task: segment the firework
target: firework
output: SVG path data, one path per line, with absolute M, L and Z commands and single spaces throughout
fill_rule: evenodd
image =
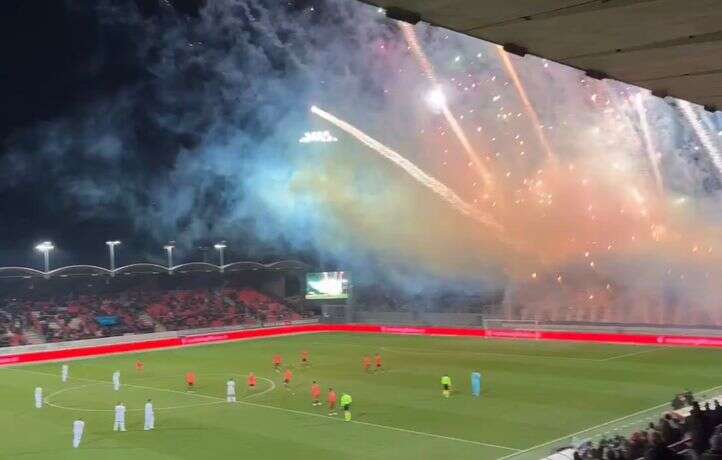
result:
M 515 68 L 508 55 L 501 46 L 496 46 L 497 52 L 506 70 L 513 82 L 519 96 L 522 101 L 522 104 L 530 119 L 537 137 L 542 148 L 549 159 L 556 161 L 557 157 L 553 151 L 547 139 L 536 111 L 533 106 L 521 81 Z
M 641 92 L 634 95 L 634 105 L 638 114 L 643 135 L 643 140 L 646 154 L 653 172 L 657 191 L 660 196 L 663 194 L 663 184 L 659 166 L 659 156 L 654 148 L 651 134 L 647 118 L 646 110 L 643 103 L 643 93 Z
M 454 54 L 443 54 L 443 46 L 424 46 L 410 25 L 399 24 L 406 47 L 398 48 L 404 57 L 409 50 L 412 63 L 389 58 L 389 66 L 401 62 L 389 75 L 401 75 L 386 106 L 391 119 L 419 136 L 399 136 L 402 151 L 416 153 L 406 158 L 355 127 L 316 107 L 311 110 L 399 167 L 459 213 L 472 218 L 427 231 L 430 242 L 451 236 L 473 258 L 496 264 L 506 280 L 510 302 L 524 306 L 529 317 L 631 321 L 677 320 L 684 308 L 671 315 L 671 306 L 661 314 L 665 294 L 699 299 L 695 312 L 714 311 L 717 291 L 709 277 L 722 262 L 711 247 L 722 244 L 718 224 L 697 207 L 702 201 L 694 194 L 707 171 L 690 167 L 684 153 L 673 149 L 681 144 L 675 124 L 686 119 L 718 170 L 722 173 L 722 156 L 710 134 L 715 120 L 701 118 L 685 101 L 679 104 L 683 118 L 670 120 L 667 108 L 648 101 L 645 93 L 623 84 L 592 80 L 574 70 L 561 70 L 536 61 L 515 61 L 496 45 L 486 45 L 489 52 L 467 49 L 476 59 L 456 48 L 459 42 L 450 43 Z M 425 99 L 438 117 L 409 113 L 418 107 L 406 102 L 415 98 L 404 88 L 427 88 Z M 459 278 L 476 269 L 439 258 L 436 263 Z M 408 63 L 422 72 L 406 72 Z M 523 75 L 537 75 L 541 78 L 521 80 Z M 498 58 L 500 72 L 488 55 Z
M 480 211 L 462 199 L 451 189 L 419 168 L 413 163 L 395 151 L 377 141 L 352 125 L 317 107 L 312 105 L 311 112 L 338 127 L 398 166 L 421 184 L 435 193 L 459 212 L 498 232 L 503 230 L 502 226 L 491 217 Z
M 470 162 L 483 181 L 488 192 L 494 189 L 494 181 L 492 176 L 488 169 L 483 163 L 448 105 L 447 101 L 440 87 L 433 67 L 418 41 L 416 35 L 412 26 L 404 22 L 398 21 L 399 26 L 412 52 L 417 59 L 425 75 L 434 84 L 431 95 L 432 104 L 440 109 L 446 120 L 462 146 Z
M 690 103 L 686 101 L 680 100 L 678 104 L 683 114 L 693 128 L 693 129 L 705 148 L 715 166 L 720 174 L 722 174 L 722 157 L 718 149 L 710 137 L 707 131 L 700 121 L 699 118 L 692 108 Z

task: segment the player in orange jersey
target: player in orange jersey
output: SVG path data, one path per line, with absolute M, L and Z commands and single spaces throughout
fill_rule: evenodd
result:
M 249 389 L 254 390 L 257 384 L 257 379 L 254 373 L 250 372 L 247 379 L 247 382 Z
M 322 404 L 320 400 L 321 393 L 321 389 L 319 385 L 314 380 L 311 386 L 311 391 L 312 405 L 314 406 L 318 406 Z
M 310 364 L 309 353 L 308 351 L 302 351 L 300 357 L 302 366 L 307 366 Z
M 371 371 L 371 367 L 372 361 L 370 356 L 366 355 L 363 359 L 363 366 L 366 373 L 367 371 L 367 373 Z
M 377 352 L 375 356 L 375 359 L 376 371 L 378 371 L 382 370 L 382 359 L 380 353 Z
M 187 391 L 193 391 L 194 388 L 196 383 L 196 377 L 195 372 L 191 371 L 186 374 Z
M 284 385 L 286 389 L 290 389 L 289 386 L 293 377 L 291 370 L 287 368 L 284 373 L 283 378 Z
M 138 360 L 137 360 L 135 364 L 135 368 L 138 373 L 142 373 L 144 369 L 144 364 L 142 361 Z
M 327 397 L 329 413 L 327 414 L 330 416 L 337 415 L 336 410 L 335 412 L 337 401 L 337 395 L 335 391 L 331 388 L 329 388 Z
M 274 369 L 276 372 L 280 372 L 280 367 L 282 363 L 282 358 L 279 353 L 273 356 L 273 365 Z

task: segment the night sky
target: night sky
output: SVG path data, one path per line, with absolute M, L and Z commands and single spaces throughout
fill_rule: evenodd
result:
M 59 158 L 54 161 L 72 162 L 61 166 L 48 164 L 53 161 L 33 149 L 44 143 L 35 136 L 58 120 L 78 118 L 78 109 L 114 97 L 126 90 L 147 85 L 153 78 L 138 58 L 138 42 L 145 40 L 144 36 L 134 36 L 134 32 L 143 34 L 142 28 L 122 27 L 103 27 L 97 10 L 89 6 L 94 2 L 39 1 L 10 0 L 4 3 L 1 20 L 3 60 L 0 93 L 4 108 L 0 115 L 0 157 L 5 158 L 20 145 L 27 145 L 22 154 L 25 169 L 21 177 L 6 178 L 13 186 L 0 186 L 0 213 L 3 223 L 0 227 L 0 242 L 4 259 L 2 265 L 29 263 L 33 245 L 40 240 L 51 239 L 58 245 L 63 258 L 71 262 L 99 263 L 104 258 L 103 243 L 108 238 L 130 239 L 136 247 L 145 246 L 141 241 L 133 241 L 133 226 L 125 213 L 122 199 L 106 204 L 119 212 L 94 216 L 80 216 L 78 202 L 64 198 L 62 175 L 87 174 L 104 175 L 103 165 L 70 158 Z M 135 165 L 127 165 L 130 174 L 143 176 L 143 180 L 152 180 L 163 173 L 163 168 L 173 162 L 178 149 L 162 148 L 153 156 L 139 156 Z M 138 146 L 145 149 L 157 142 L 178 142 L 176 134 L 157 132 L 139 140 Z M 142 10 L 148 17 L 159 13 L 157 7 Z M 194 10 L 185 12 L 175 11 L 176 15 L 194 15 Z M 149 6 L 154 2 L 138 2 L 135 6 Z M 140 123 L 133 129 L 141 129 Z
M 173 77 L 157 72 L 164 53 L 172 46 L 158 38 L 179 31 L 178 42 L 187 41 L 204 0 L 140 0 L 92 2 L 7 0 L 0 19 L 2 57 L 0 95 L 4 107 L 0 114 L 0 216 L 0 265 L 38 264 L 39 258 L 32 250 L 33 245 L 48 238 L 56 243 L 55 264 L 84 263 L 106 265 L 106 239 L 124 240 L 118 256 L 124 263 L 163 256 L 160 247 L 166 240 L 182 238 L 172 230 L 166 235 L 147 235 L 134 214 L 140 208 L 151 209 L 155 206 L 153 193 L 143 185 L 167 180 L 180 152 L 198 148 L 203 129 L 213 124 L 208 114 L 198 114 L 185 125 L 163 125 L 158 118 L 178 116 L 181 111 L 206 110 L 201 93 L 219 77 L 196 62 L 174 69 Z M 295 255 L 313 258 L 313 254 L 290 250 L 286 244 L 264 245 L 242 231 L 227 235 L 212 228 L 212 213 L 224 209 L 225 180 L 213 177 L 213 190 L 197 190 L 196 198 L 209 220 L 206 235 L 199 231 L 184 242 L 180 257 L 197 260 L 202 257 L 196 248 L 220 239 L 234 240 L 228 252 L 234 256 L 265 260 Z M 185 107 L 167 98 L 160 86 L 174 84 L 173 94 L 184 99 Z M 195 216 L 187 213 L 178 217 L 177 227 L 180 234 Z M 285 5 L 290 15 L 307 9 L 303 1 Z M 253 115 L 243 120 L 249 129 L 255 129 Z M 118 104 L 125 104 L 120 113 L 116 110 Z M 241 21 L 237 25 L 241 29 L 248 25 Z

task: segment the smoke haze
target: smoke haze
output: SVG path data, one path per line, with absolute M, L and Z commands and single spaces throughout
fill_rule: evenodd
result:
M 298 2 L 213 0 L 189 16 L 163 3 L 149 15 L 134 2 L 101 1 L 89 6 L 69 6 L 70 14 L 86 18 L 92 46 L 79 72 L 101 74 L 114 65 L 123 71 L 118 84 L 91 93 L 45 121 L 24 124 L 6 135 L 0 162 L 0 192 L 6 200 L 19 190 L 34 190 L 33 207 L 50 210 L 59 228 L 54 241 L 63 250 L 63 235 L 83 235 L 67 241 L 65 259 L 102 251 L 105 238 L 121 238 L 128 258 L 162 261 L 161 245 L 174 239 L 190 259 L 197 241 L 227 239 L 236 257 L 265 260 L 296 257 L 326 268 L 350 269 L 357 280 L 385 279 L 408 290 L 508 288 L 508 306 L 538 317 L 635 320 L 696 313 L 703 320 L 719 316 L 720 230 L 719 177 L 710 148 L 699 139 L 701 128 L 719 148 L 720 118 L 695 110 L 698 128 L 676 106 L 621 83 L 590 80 L 579 72 L 533 57 L 509 57 L 535 113 L 531 114 L 494 45 L 421 24 L 413 28 L 449 106 L 480 162 L 493 176 L 493 187 L 482 178 L 446 118 L 426 101 L 435 88 L 397 24 L 369 6 L 351 1 Z M 501 225 L 499 230 L 464 216 L 379 154 L 308 111 L 313 104 L 322 107 L 393 149 Z M 2 235 L 3 247 L 19 245 L 21 228 L 33 239 L 47 236 L 53 225 L 35 226 L 32 217 Z M 304 132 L 328 130 L 339 142 L 300 144 Z M 5 254 L 12 263 L 24 263 L 21 247 Z M 22 211 L 6 212 L 9 220 L 21 221 Z

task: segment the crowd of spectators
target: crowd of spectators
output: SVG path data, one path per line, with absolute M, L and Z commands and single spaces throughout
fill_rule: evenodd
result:
M 175 330 L 208 327 L 218 327 L 231 325 L 289 321 L 299 319 L 299 315 L 291 310 L 282 302 L 258 291 L 250 288 L 237 289 L 226 289 L 213 290 L 173 291 L 153 294 L 141 302 L 148 306 L 147 311 L 152 319 L 163 326 L 167 330 Z
M 14 346 L 26 344 L 26 340 L 23 334 L 25 323 L 24 317 L 11 310 L 0 309 L 0 346 Z
M 701 406 L 697 401 L 691 401 L 692 409 L 686 418 L 672 411 L 667 413 L 656 423 L 650 423 L 646 429 L 634 432 L 630 437 L 618 436 L 602 440 L 598 443 L 586 442 L 577 447 L 574 453 L 574 460 L 684 460 L 722 460 L 722 407 L 716 399 L 712 405 L 708 402 Z
M 177 330 L 290 321 L 301 318 L 282 301 L 250 288 L 207 288 L 187 290 L 130 289 L 112 293 L 73 295 L 43 300 L 15 298 L 10 298 L 0 302 L 0 346 L 9 346 L 25 344 L 29 335 L 37 336 L 39 341 L 54 342 L 171 330 Z

